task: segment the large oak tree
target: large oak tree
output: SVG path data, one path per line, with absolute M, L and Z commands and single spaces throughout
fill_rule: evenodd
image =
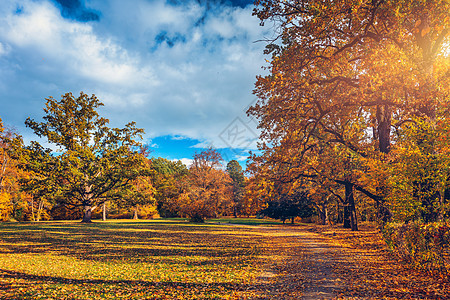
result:
M 134 122 L 128 124 L 122 129 L 108 127 L 108 119 L 101 117 L 96 110 L 103 105 L 94 95 L 89 96 L 81 92 L 77 98 L 68 92 L 58 100 L 48 97 L 44 110 L 45 114 L 41 123 L 29 118 L 26 121 L 26 126 L 32 129 L 39 137 L 44 138 L 57 148 L 52 150 L 43 148 L 38 142 L 33 142 L 30 146 L 25 147 L 22 155 L 24 166 L 35 175 L 24 182 L 24 188 L 68 207 L 84 207 L 83 222 L 91 222 L 91 210 L 109 200 L 122 200 L 127 193 L 132 187 L 132 183 L 147 172 L 147 168 L 144 157 L 138 153 L 139 141 L 144 130 L 136 128 Z

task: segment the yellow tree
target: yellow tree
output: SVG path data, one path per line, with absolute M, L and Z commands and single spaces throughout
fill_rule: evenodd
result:
M 39 201 L 37 214 L 34 213 L 34 206 L 33 199 L 28 195 L 20 190 L 20 181 L 27 177 L 29 175 L 18 167 L 18 162 L 14 155 L 14 151 L 12 151 L 15 146 L 21 143 L 21 137 L 16 134 L 11 128 L 4 128 L 0 118 L 0 220 L 7 220 L 14 217 L 20 220 L 25 220 L 29 219 L 38 221 L 44 209 L 44 203 Z

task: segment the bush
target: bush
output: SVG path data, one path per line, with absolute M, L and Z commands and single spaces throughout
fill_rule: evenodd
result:
M 82 207 L 75 207 L 73 208 L 62 205 L 56 205 L 51 209 L 50 214 L 54 221 L 55 220 L 77 220 L 82 218 L 84 211 Z
M 387 223 L 383 231 L 383 237 L 392 251 L 403 260 L 411 264 L 415 267 L 421 269 L 448 271 L 450 264 L 449 248 L 450 244 L 450 226 L 448 223 L 440 222 L 429 223 L 425 224 L 420 222 L 413 222 L 406 224 Z

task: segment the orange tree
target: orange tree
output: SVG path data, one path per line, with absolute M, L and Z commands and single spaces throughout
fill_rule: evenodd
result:
M 188 187 L 184 193 L 179 196 L 181 212 L 195 222 L 203 222 L 205 218 L 216 217 L 232 213 L 233 204 L 232 193 L 232 181 L 229 175 L 222 170 L 222 156 L 215 150 L 210 148 L 194 155 L 194 159 L 192 164 L 189 168 L 188 179 Z
M 448 100 L 449 75 L 448 62 L 448 44 L 450 17 L 450 5 L 448 1 L 396 1 L 392 0 L 292 1 L 257 0 L 254 13 L 263 22 L 273 21 L 278 29 L 278 34 L 267 47 L 266 52 L 272 54 L 272 61 L 269 67 L 270 75 L 258 78 L 255 91 L 260 101 L 250 109 L 248 113 L 260 119 L 262 160 L 274 170 L 277 178 L 286 178 L 292 182 L 302 177 L 311 178 L 323 176 L 327 163 L 351 160 L 351 169 L 341 163 L 327 166 L 344 168 L 333 173 L 325 172 L 327 178 L 343 186 L 347 204 L 356 190 L 371 198 L 377 207 L 379 219 L 386 221 L 392 218 L 388 201 L 390 195 L 388 162 L 392 148 L 396 146 L 403 133 L 402 129 L 415 118 L 420 117 L 433 127 L 439 118 L 444 116 L 441 107 L 446 107 Z M 343 177 L 342 172 L 353 173 Z

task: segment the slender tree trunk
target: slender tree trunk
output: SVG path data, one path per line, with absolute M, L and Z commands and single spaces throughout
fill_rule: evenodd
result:
M 343 214 L 341 214 L 340 203 L 341 202 L 337 201 L 337 218 L 336 223 L 340 223 L 343 222 Z
M 106 204 L 107 203 L 103 202 L 102 209 L 102 220 L 105 221 L 106 221 Z
M 326 204 L 324 208 L 325 218 L 325 225 L 327 224 L 332 225 L 329 217 L 328 208 Z
M 295 217 L 291 217 L 291 224 L 294 224 Z
M 34 211 L 34 197 L 31 197 L 31 204 L 32 216 L 32 220 L 35 221 L 36 221 L 36 219 Z
M 43 208 L 43 201 L 44 203 L 43 199 L 40 199 L 38 206 L 37 217 L 36 216 L 36 221 L 39 222 L 41 217 L 41 213 Z
M 137 205 L 134 207 L 133 218 L 135 220 L 139 219 L 138 218 L 138 207 Z
M 91 221 L 92 215 L 92 209 L 91 205 L 85 205 L 84 208 L 85 209 L 83 218 L 82 222 L 85 223 L 89 223 L 93 221 Z
M 326 225 L 328 220 L 328 213 L 326 204 L 323 204 L 321 208 L 319 205 L 319 213 L 320 217 L 321 225 Z

